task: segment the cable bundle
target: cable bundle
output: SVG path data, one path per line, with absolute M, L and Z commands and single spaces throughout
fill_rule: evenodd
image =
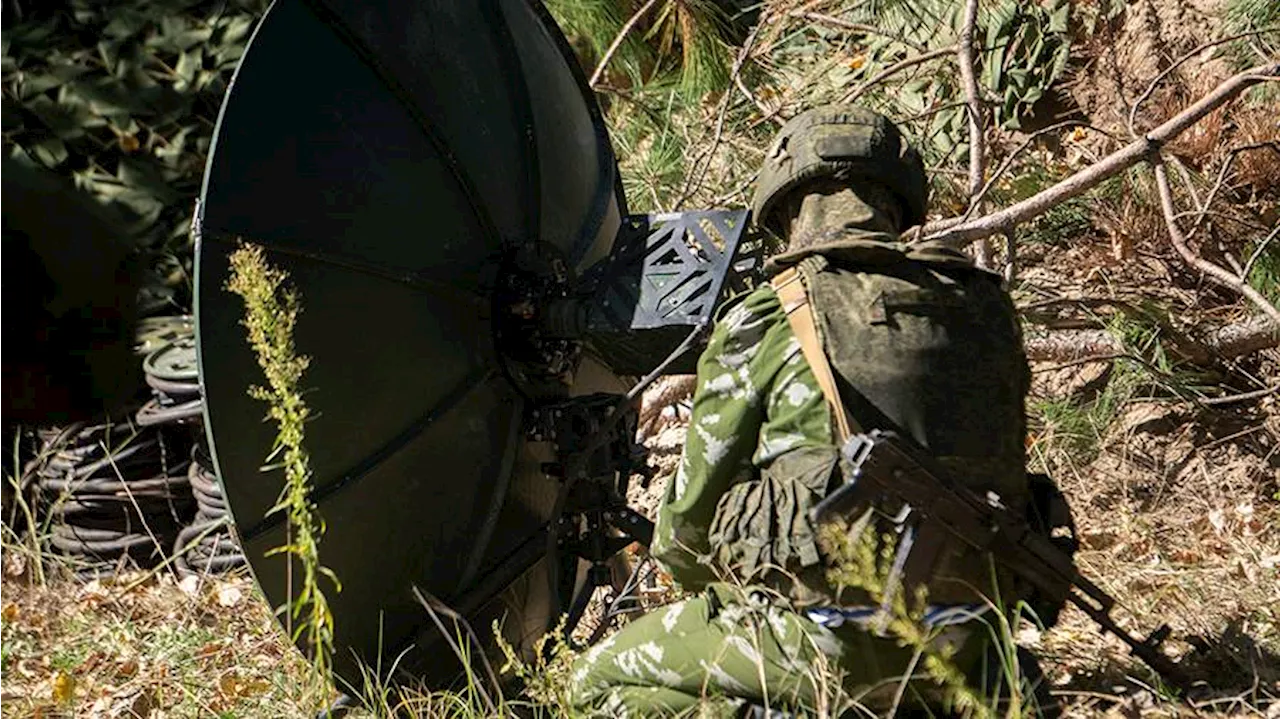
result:
M 174 549 L 178 570 L 182 573 L 195 573 L 199 574 L 223 572 L 246 565 L 245 559 L 231 532 L 231 525 L 224 499 L 206 451 L 201 443 L 197 443 L 188 471 L 189 483 L 198 508 L 195 519 L 179 533 Z
M 59 429 L 47 429 L 37 432 L 42 447 L 37 458 L 29 463 L 26 474 L 33 479 L 42 506 L 52 528 L 47 542 L 55 553 L 76 559 L 77 574 L 88 577 L 112 573 L 129 564 L 144 568 L 159 563 L 179 530 L 194 512 L 194 502 L 188 489 L 186 462 L 173 463 L 175 445 L 183 443 L 156 431 L 143 431 L 134 424 L 110 422 L 92 425 L 80 423 Z
M 146 356 L 143 365 L 147 385 L 151 388 L 153 396 L 137 413 L 137 423 L 142 426 L 154 426 L 164 424 L 187 424 L 199 429 L 203 408 L 203 402 L 200 390 L 194 339 L 188 337 L 166 344 Z
M 230 531 L 230 522 L 225 503 L 203 440 L 203 398 L 200 389 L 195 341 L 191 336 L 179 336 L 158 347 L 145 358 L 143 365 L 147 383 L 154 396 L 137 413 L 137 423 L 148 426 L 187 426 L 192 434 L 192 458 L 187 467 L 186 477 L 198 510 L 193 520 L 179 532 L 173 545 L 174 563 L 179 572 L 202 574 L 223 572 L 245 565 L 244 558 Z

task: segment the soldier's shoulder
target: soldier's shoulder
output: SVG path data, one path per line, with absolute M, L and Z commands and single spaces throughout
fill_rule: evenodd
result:
M 771 342 L 769 338 L 781 332 L 789 332 L 785 314 L 774 290 L 766 283 L 744 293 L 722 309 L 709 342 L 709 348 L 715 351 L 735 354 L 745 352 L 748 357 L 756 355 L 756 349 Z
M 763 282 L 752 289 L 743 291 L 726 299 L 720 306 L 717 311 L 716 323 L 717 327 L 734 324 L 746 315 L 767 315 L 781 310 L 780 303 L 774 290 L 768 282 Z

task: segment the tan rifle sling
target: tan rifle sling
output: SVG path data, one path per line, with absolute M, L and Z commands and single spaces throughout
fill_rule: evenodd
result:
M 820 340 L 813 310 L 802 275 L 797 266 L 792 266 L 772 278 L 771 285 L 778 296 L 791 328 L 798 339 L 802 352 L 818 382 L 833 416 L 836 432 L 836 446 L 842 446 L 860 428 L 847 412 L 840 397 L 831 366 Z

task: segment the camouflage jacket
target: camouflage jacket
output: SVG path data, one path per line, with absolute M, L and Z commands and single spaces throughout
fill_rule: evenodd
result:
M 669 481 L 657 518 L 652 554 L 686 590 L 698 589 L 717 578 L 708 560 L 715 550 L 708 538 L 720 499 L 737 484 L 754 479 L 783 455 L 803 447 L 831 447 L 833 438 L 829 409 L 773 289 L 766 283 L 749 294 L 718 322 L 699 361 L 693 407 L 681 463 L 674 478 Z

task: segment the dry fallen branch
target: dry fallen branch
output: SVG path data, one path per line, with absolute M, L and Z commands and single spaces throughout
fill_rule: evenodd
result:
M 1034 218 L 1065 201 L 1081 195 L 1097 185 L 1148 158 L 1164 144 L 1237 96 L 1246 89 L 1260 83 L 1280 79 L 1280 63 L 1271 63 L 1237 74 L 1148 134 L 1091 166 L 1036 194 L 1003 210 L 969 221 L 950 219 L 917 228 L 913 234 L 926 240 L 942 242 L 953 247 L 963 247 L 976 240 L 1007 231 L 1014 226 Z
M 1275 385 L 1268 388 L 1232 395 L 1204 399 L 1200 400 L 1202 404 L 1213 406 L 1219 406 L 1258 399 L 1262 398 L 1280 391 L 1280 385 Z
M 1102 129 L 1083 121 L 1077 120 L 1066 120 L 1043 128 L 1030 134 L 1010 153 L 1005 157 L 980 190 L 976 198 L 971 201 L 970 206 L 964 215 L 951 221 L 953 226 L 969 219 L 982 200 L 984 200 L 998 181 L 1012 166 L 1016 159 L 1032 145 L 1037 140 L 1047 134 L 1071 127 L 1085 128 L 1099 133 L 1111 139 L 1116 139 L 1112 134 Z M 947 221 L 937 223 L 939 229 L 945 229 L 942 225 Z
M 1203 273 L 1210 281 L 1238 292 L 1243 295 L 1257 306 L 1276 323 L 1280 325 L 1280 311 L 1257 290 L 1248 284 L 1244 279 L 1233 274 L 1229 271 L 1198 256 L 1189 246 L 1176 221 L 1172 195 L 1163 159 L 1158 152 L 1153 160 L 1156 183 L 1171 242 L 1178 253 L 1186 263 Z
M 1105 330 L 1064 330 L 1052 332 L 1044 336 L 1028 338 L 1025 343 L 1028 359 L 1035 361 L 1101 361 L 1128 352 L 1121 341 Z M 1211 330 L 1196 333 L 1205 357 L 1229 359 L 1280 345 L 1280 326 L 1264 316 L 1258 316 L 1247 321 L 1230 324 Z

